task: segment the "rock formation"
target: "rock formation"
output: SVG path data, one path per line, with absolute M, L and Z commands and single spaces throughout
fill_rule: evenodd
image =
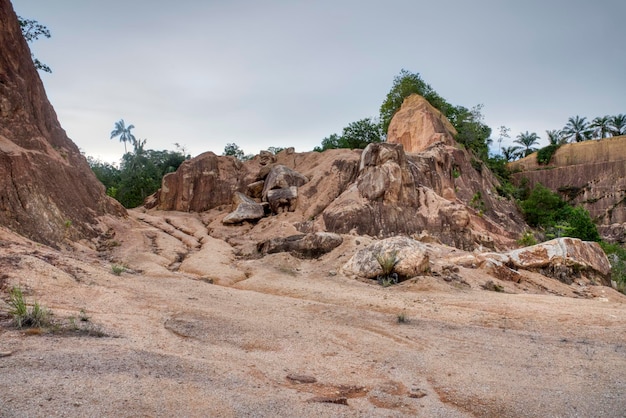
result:
M 431 145 L 438 142 L 442 142 L 448 145 L 455 145 L 454 138 L 456 134 L 456 130 L 443 114 L 431 105 L 426 99 L 419 95 L 413 94 L 405 99 L 401 107 L 391 120 L 388 131 L 387 143 L 401 143 L 407 153 L 418 153 L 423 151 Z
M 0 43 L 2 50 L 0 57 L 0 224 L 36 241 L 55 246 L 64 239 L 77 239 L 96 236 L 99 232 L 96 218 L 107 213 L 121 215 L 126 212 L 119 204 L 105 195 L 104 186 L 98 181 L 77 147 L 67 136 L 58 121 L 54 110 L 48 100 L 42 83 L 32 61 L 28 45 L 23 37 L 15 14 L 8 0 L 0 0 Z
M 599 230 L 604 237 L 623 242 L 626 229 L 626 136 L 601 139 L 563 145 L 556 151 L 548 165 L 539 165 L 536 152 L 509 165 L 514 174 L 512 178 L 519 185 L 525 177 L 530 188 L 539 183 L 559 194 L 572 205 L 582 205 L 600 226 Z
M 230 157 L 219 157 L 212 153 L 206 153 L 184 163 L 177 172 L 166 176 L 160 191 L 148 201 L 147 207 L 165 210 L 204 211 L 219 208 L 240 211 L 230 205 L 236 193 L 241 193 L 258 204 L 268 204 L 272 214 L 291 214 L 290 219 L 300 232 L 332 232 L 342 234 L 352 233 L 382 238 L 398 235 L 432 235 L 443 243 L 463 249 L 472 249 L 480 246 L 494 249 L 512 247 L 523 230 L 525 224 L 514 203 L 497 194 L 498 182 L 488 168 L 453 141 L 454 129 L 440 113 L 418 96 L 411 96 L 392 120 L 392 126 L 403 125 L 395 120 L 419 114 L 421 121 L 430 121 L 430 128 L 426 129 L 428 140 L 420 142 L 425 148 L 419 153 L 405 153 L 403 145 L 398 143 L 371 144 L 364 150 L 328 150 L 322 153 L 296 153 L 289 149 L 274 155 L 262 153 L 249 161 L 242 162 Z M 223 218 L 223 222 L 230 224 L 246 221 L 240 214 L 234 213 Z
M 481 254 L 481 258 L 494 262 L 498 266 L 506 266 L 511 268 L 540 271 L 544 275 L 555 278 L 567 284 L 571 284 L 574 278 L 583 273 L 593 279 L 598 279 L 602 284 L 610 286 L 610 279 L 611 267 L 606 255 L 597 242 L 586 242 L 573 238 L 559 238 L 532 246 L 514 250 L 502 254 L 490 253 Z

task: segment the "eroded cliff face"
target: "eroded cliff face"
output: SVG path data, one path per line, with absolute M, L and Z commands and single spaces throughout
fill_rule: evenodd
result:
M 43 85 L 33 64 L 28 46 L 22 35 L 16 16 L 8 0 L 0 0 L 0 45 L 2 52 L 0 56 L 0 224 L 36 241 L 56 246 L 63 239 L 77 239 L 96 236 L 100 231 L 96 225 L 96 218 L 107 213 L 120 215 L 126 212 L 121 206 L 105 195 L 104 187 L 95 177 L 76 145 L 69 139 L 57 120 L 56 113 L 47 99 Z
M 518 185 L 526 178 L 530 187 L 538 183 L 560 194 L 565 200 L 574 205 L 582 205 L 599 225 L 600 232 L 606 238 L 623 242 L 626 228 L 626 136 L 621 136 L 564 145 L 556 151 L 548 165 L 538 165 L 536 153 L 511 163 L 510 167 L 513 172 L 513 179 Z

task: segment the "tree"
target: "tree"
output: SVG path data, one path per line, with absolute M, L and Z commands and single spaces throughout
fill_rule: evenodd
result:
M 505 139 L 509 139 L 510 137 L 509 133 L 511 129 L 503 125 L 501 125 L 498 129 L 499 134 L 498 137 L 498 149 L 502 150 L 503 149 L 501 146 L 503 140 Z
M 386 134 L 388 130 L 391 119 L 400 108 L 405 98 L 413 94 L 418 94 L 425 98 L 428 102 L 447 116 L 452 108 L 452 106 L 436 93 L 434 89 L 422 79 L 418 73 L 412 73 L 402 68 L 399 74 L 394 78 L 392 87 L 380 108 L 380 121 L 382 131 Z
M 244 152 L 237 144 L 233 143 L 228 143 L 225 147 L 222 155 L 225 156 L 232 156 L 240 160 L 244 160 L 245 154 Z
M 486 162 L 488 158 L 491 132 L 491 128 L 483 123 L 484 117 L 482 114 L 483 105 L 477 105 L 470 110 L 462 106 L 457 106 L 450 109 L 447 116 L 457 131 L 455 140 L 469 149 L 476 153 L 479 158 Z
M 521 133 L 515 138 L 517 138 L 514 142 L 523 146 L 524 150 L 523 156 L 527 156 L 537 150 L 533 145 L 537 145 L 540 139 L 536 133 L 529 133 L 527 130 L 525 133 Z
M 592 131 L 595 138 L 606 138 L 610 132 L 610 127 L 611 117 L 607 115 L 608 116 L 598 117 L 594 118 L 589 126 Z
M 612 136 L 626 135 L 626 114 L 619 114 L 610 118 L 610 131 Z
M 517 159 L 521 156 L 521 152 L 522 148 L 518 146 L 510 146 L 505 148 L 501 148 L 503 157 L 508 161 L 516 160 Z
M 351 123 L 343 128 L 342 135 L 333 134 L 323 139 L 321 147 L 315 147 L 314 151 L 320 152 L 329 149 L 345 148 L 354 149 L 362 149 L 371 143 L 384 142 L 384 135 L 380 123 L 371 118 L 367 118 Z
M 564 135 L 571 141 L 581 142 L 590 139 L 591 135 L 591 131 L 585 117 L 576 116 L 573 118 L 569 118 L 568 122 L 563 130 Z
M 125 123 L 123 119 L 118 120 L 120 121 L 115 122 L 114 127 L 109 138 L 112 139 L 119 136 L 119 141 L 124 143 L 125 153 L 127 153 L 126 142 L 130 142 L 135 148 L 137 142 L 135 136 L 130 131 L 135 128 L 132 124 L 125 127 Z
M 546 130 L 546 134 L 550 145 L 562 145 L 566 143 L 567 143 L 567 139 L 564 134 L 562 130 Z
M 51 34 L 49 30 L 46 26 L 40 24 L 35 20 L 22 18 L 21 16 L 18 16 L 18 20 L 21 30 L 23 36 L 28 43 L 31 43 L 36 40 L 41 36 L 46 38 L 50 38 Z M 52 71 L 50 67 L 40 61 L 31 53 L 31 58 L 36 69 L 51 73 Z

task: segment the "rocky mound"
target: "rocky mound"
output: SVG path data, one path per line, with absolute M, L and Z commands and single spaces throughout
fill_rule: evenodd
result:
M 43 85 L 33 64 L 28 46 L 22 35 L 16 16 L 8 0 L 0 0 L 0 43 L 2 50 L 0 57 L 0 224 L 34 240 L 55 246 L 67 238 L 76 239 L 95 236 L 99 233 L 96 218 L 107 213 L 121 215 L 126 212 L 119 204 L 106 196 L 103 185 L 98 181 L 78 149 L 61 127 L 54 111 L 46 96 Z
M 538 182 L 557 193 L 573 205 L 582 205 L 599 225 L 599 231 L 604 238 L 613 241 L 626 242 L 626 136 L 622 136 L 562 145 L 555 153 L 547 166 L 537 163 L 537 154 L 535 153 L 517 161 L 510 163 L 514 181 L 519 185 L 525 178 L 531 188 Z
M 242 162 L 232 158 L 206 153 L 184 163 L 177 172 L 165 176 L 162 188 L 147 202 L 146 207 L 164 210 L 202 211 L 214 209 L 224 211 L 223 223 L 231 225 L 257 221 L 265 216 L 284 214 L 299 232 L 326 232 L 363 235 L 382 238 L 397 235 L 432 236 L 444 243 L 462 249 L 472 249 L 481 246 L 494 249 L 512 247 L 525 225 L 514 203 L 497 195 L 498 181 L 488 169 L 467 151 L 457 146 L 453 139 L 454 129 L 441 113 L 419 96 L 411 96 L 392 120 L 391 127 L 400 137 L 414 138 L 406 144 L 420 153 L 406 153 L 402 143 L 371 144 L 364 150 L 328 150 L 324 152 L 295 153 L 292 148 L 275 155 L 265 152 L 250 161 Z M 405 135 L 399 133 L 402 128 L 409 129 L 415 118 L 419 118 L 419 129 Z M 420 135 L 428 137 L 422 141 L 416 140 Z M 417 149 L 412 144 L 416 141 L 421 144 Z

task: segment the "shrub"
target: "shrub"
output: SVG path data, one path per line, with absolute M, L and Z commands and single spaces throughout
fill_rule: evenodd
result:
M 611 278 L 616 283 L 618 292 L 619 291 L 626 294 L 626 249 L 618 244 L 611 244 L 604 242 L 600 242 L 601 246 L 608 258 L 611 265 Z
M 537 244 L 537 241 L 533 234 L 529 231 L 527 231 L 517 240 L 517 244 L 523 247 L 535 245 Z
M 557 144 L 552 144 L 538 150 L 537 155 L 537 160 L 539 165 L 545 165 L 549 164 L 554 154 L 558 149 L 561 146 Z
M 122 273 L 126 271 L 126 268 L 122 265 L 117 264 L 113 264 L 111 267 L 111 270 L 114 275 L 120 276 L 121 274 Z
M 399 260 L 397 257 L 397 251 L 394 250 L 386 254 L 377 254 L 376 258 L 382 270 L 382 274 L 378 276 L 377 280 L 379 284 L 386 287 L 392 284 L 398 284 L 398 275 L 393 271 Z
M 18 328 L 29 327 L 34 328 L 46 326 L 49 324 L 49 314 L 48 310 L 40 305 L 36 302 L 34 302 L 33 306 L 29 309 L 26 304 L 22 290 L 18 287 L 14 287 L 11 291 L 9 304 L 11 308 L 9 314 L 11 315 L 13 324 Z

